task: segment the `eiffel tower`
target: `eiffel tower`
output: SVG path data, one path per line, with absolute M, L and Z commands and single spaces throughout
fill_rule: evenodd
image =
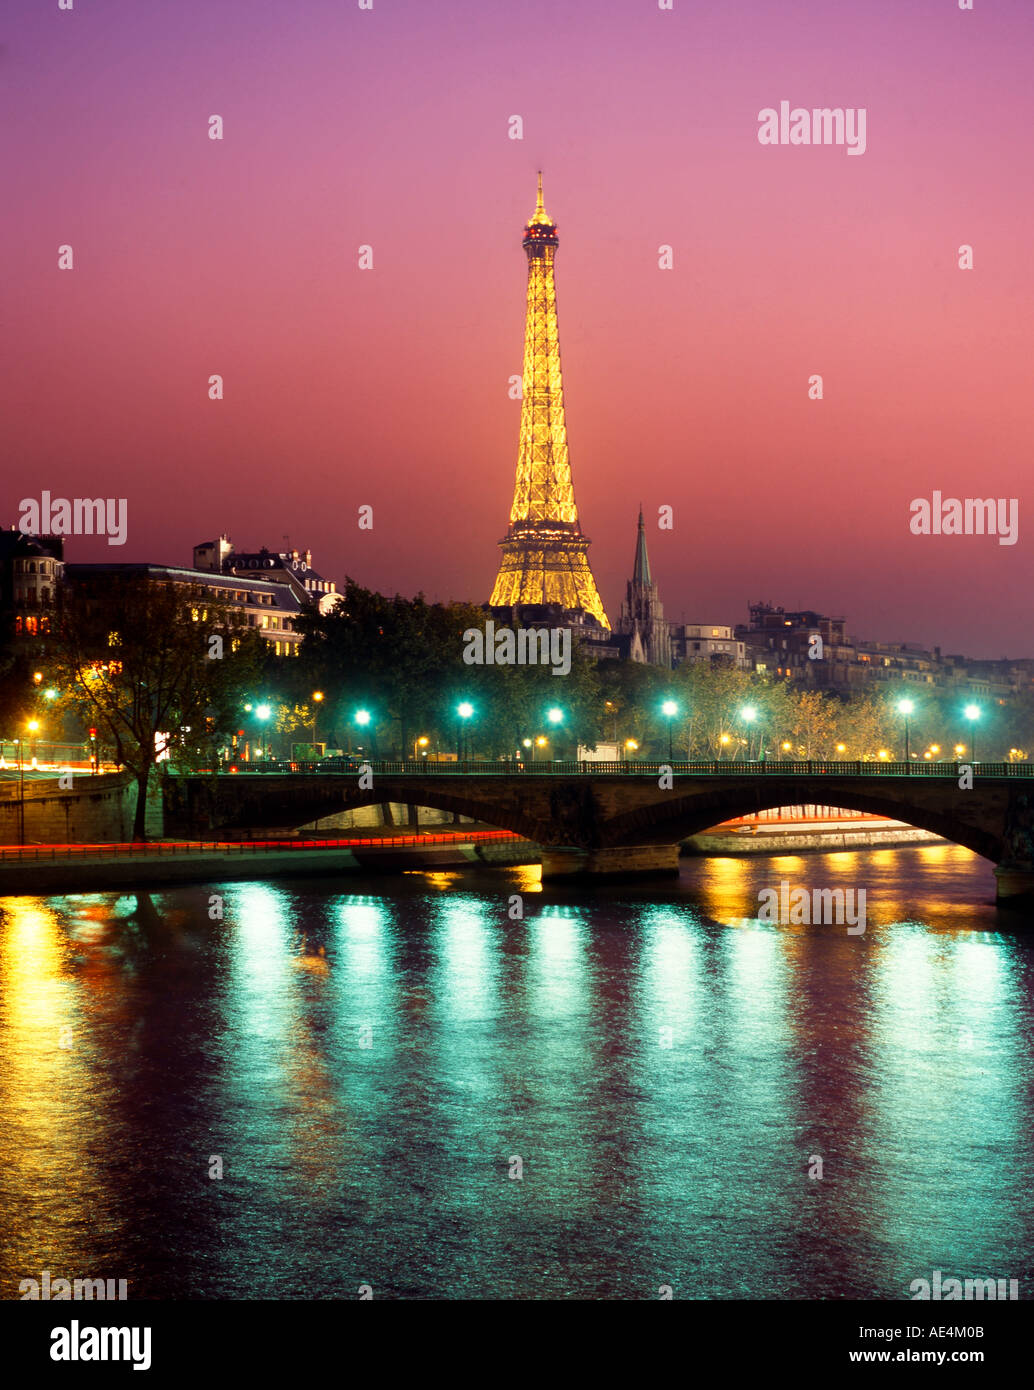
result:
M 516 481 L 509 528 L 501 542 L 502 560 L 490 601 L 491 607 L 510 607 L 521 603 L 550 604 L 583 609 L 607 630 L 610 626 L 588 562 L 589 538 L 582 533 L 578 518 L 568 454 L 559 347 L 554 270 L 557 229 L 545 211 L 540 173 L 535 211 L 525 229 L 522 243 L 528 258 L 528 279 L 522 404 Z

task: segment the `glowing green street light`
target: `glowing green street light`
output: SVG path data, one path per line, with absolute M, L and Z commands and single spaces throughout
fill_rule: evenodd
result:
M 457 707 L 457 713 L 459 721 L 457 725 L 457 763 L 461 762 L 463 758 L 466 723 L 474 714 L 474 706 L 468 701 L 463 701 Z
M 973 703 L 965 705 L 964 714 L 971 725 L 971 757 L 973 762 L 976 762 L 975 752 L 976 750 L 976 726 L 977 722 L 981 716 L 981 708 Z
M 678 710 L 678 706 L 676 702 L 670 699 L 663 702 L 661 708 L 663 714 L 667 717 L 668 721 L 669 762 L 673 761 L 673 726 L 672 721 Z
M 52 701 L 56 699 L 59 693 L 56 689 L 51 687 L 47 689 L 43 692 L 44 699 L 48 701 Z
M 257 719 L 264 723 L 271 717 L 272 711 L 271 707 L 267 703 L 263 703 L 253 707 L 250 703 L 244 707 L 247 712 L 253 711 Z M 265 741 L 261 743 L 261 750 L 259 755 L 269 757 L 268 734 Z
M 752 705 L 747 705 L 741 709 L 741 718 L 752 728 L 755 723 L 759 721 L 759 713 L 756 707 Z M 759 724 L 759 760 L 764 762 L 764 751 L 762 745 L 762 739 L 761 730 Z M 748 757 L 750 749 L 749 738 L 748 738 Z
M 370 711 L 365 708 L 361 708 L 355 711 L 353 718 L 354 723 L 362 730 L 366 730 L 371 725 L 372 719 L 372 715 Z M 352 749 L 351 732 L 349 730 L 348 750 L 351 755 Z M 364 746 L 357 744 L 357 751 L 361 753 L 365 752 Z
M 560 709 L 555 707 L 547 710 L 547 718 L 550 723 L 557 725 L 561 723 L 564 718 L 564 712 Z
M 904 716 L 905 728 L 905 755 L 906 769 L 910 771 L 910 760 L 909 737 L 910 732 L 909 717 L 914 711 L 914 702 L 910 699 L 906 698 L 899 701 L 897 707 L 898 711 Z

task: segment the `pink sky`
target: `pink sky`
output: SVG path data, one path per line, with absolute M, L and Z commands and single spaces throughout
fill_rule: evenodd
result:
M 128 544 L 73 539 L 71 558 L 189 562 L 193 544 L 226 530 L 239 548 L 309 546 L 321 572 L 386 590 L 483 601 L 492 587 L 512 493 L 520 404 L 508 398 L 508 378 L 521 370 L 526 262 L 519 242 L 541 166 L 548 210 L 559 225 L 558 298 L 572 468 L 593 568 L 613 620 L 632 564 L 637 508 L 675 507 L 675 530 L 647 532 L 668 617 L 736 623 L 755 598 L 847 616 L 849 632 L 989 656 L 1034 654 L 1029 622 L 1034 199 L 1030 146 L 1034 4 L 1002 0 L 960 13 L 953 0 L 799 0 L 658 8 L 652 0 L 376 2 L 371 12 L 345 0 L 276 6 L 179 0 L 173 7 L 79 0 L 71 13 L 25 1 L 9 10 L 0 56 L 10 144 L 0 247 L 5 272 L 3 524 L 15 523 L 23 496 L 122 496 L 129 506 Z M 785 98 L 794 105 L 867 108 L 867 149 L 760 146 L 757 112 Z M 1018 498 L 1020 539 L 911 536 L 908 503 L 937 489 L 947 496 Z M 210 373 L 224 375 L 225 400 L 206 399 Z M 72 244 L 76 269 L 58 272 L 57 247 Z M 973 244 L 975 270 L 956 268 L 960 244 Z M 357 529 L 359 505 L 374 505 L 374 530 Z M 810 374 L 823 374 L 825 399 L 808 401 Z M 226 121 L 222 142 L 206 138 L 210 114 Z M 374 270 L 356 268 L 362 243 L 373 246 Z M 660 245 L 673 246 L 674 270 L 657 269 Z M 512 114 L 523 117 L 524 140 L 506 137 Z

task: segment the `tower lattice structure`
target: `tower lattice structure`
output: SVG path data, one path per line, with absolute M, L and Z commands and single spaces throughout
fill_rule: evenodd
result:
M 582 608 L 607 630 L 610 626 L 587 558 L 589 538 L 582 533 L 575 501 L 568 450 L 560 359 L 554 266 L 558 230 L 545 211 L 540 173 L 535 211 L 525 229 L 522 243 L 528 259 L 528 279 L 522 403 L 515 488 L 508 532 L 500 542 L 502 559 L 490 602 L 491 606 L 512 606 L 523 603 L 556 604 L 566 608 Z

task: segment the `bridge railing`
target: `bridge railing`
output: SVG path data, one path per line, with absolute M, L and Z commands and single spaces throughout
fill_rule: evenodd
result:
M 411 760 L 366 760 L 340 758 L 317 761 L 266 761 L 219 766 L 218 775 L 284 775 L 357 776 L 362 768 L 369 767 L 373 774 L 423 777 L 467 775 L 508 777 L 519 776 L 576 776 L 621 775 L 657 777 L 669 769 L 676 776 L 812 777 L 822 775 L 886 778 L 908 776 L 958 780 L 962 767 L 971 767 L 974 777 L 1034 777 L 1034 764 L 997 762 L 969 763 L 825 760 L 705 761 L 569 761 L 537 762 L 470 760 L 458 762 L 431 762 Z

